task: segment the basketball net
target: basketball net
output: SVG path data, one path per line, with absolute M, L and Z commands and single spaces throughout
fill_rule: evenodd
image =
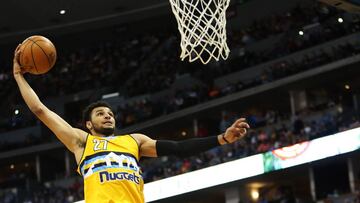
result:
M 182 51 L 180 57 L 183 60 L 188 57 L 190 63 L 198 59 L 204 64 L 207 64 L 213 57 L 217 62 L 220 58 L 227 59 L 230 51 L 226 42 L 227 39 L 226 34 L 226 10 L 229 5 L 230 0 L 170 0 L 172 10 L 176 18 L 178 25 L 178 29 L 181 36 L 181 41 L 180 45 Z

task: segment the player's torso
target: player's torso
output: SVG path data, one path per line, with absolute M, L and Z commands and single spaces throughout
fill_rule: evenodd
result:
M 137 203 L 144 202 L 143 195 L 143 180 L 138 162 L 139 158 L 139 150 L 136 141 L 129 135 L 104 137 L 100 137 L 89 135 L 87 139 L 85 149 L 79 165 L 78 170 L 84 179 L 84 185 L 85 201 L 88 203 L 94 202 L 99 203 L 104 202 L 108 203 L 112 202 Z

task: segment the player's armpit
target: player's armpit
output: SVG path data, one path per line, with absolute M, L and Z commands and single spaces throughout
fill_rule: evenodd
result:
M 83 147 L 80 145 L 86 143 L 86 137 L 87 133 L 85 131 L 78 129 L 74 128 L 70 125 L 58 115 L 43 105 L 42 107 L 37 109 L 34 113 L 56 136 L 68 149 L 74 153 L 77 149 Z

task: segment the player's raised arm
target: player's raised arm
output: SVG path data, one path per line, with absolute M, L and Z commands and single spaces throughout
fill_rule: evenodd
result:
M 141 156 L 152 157 L 162 156 L 167 155 L 174 155 L 182 157 L 186 156 L 190 156 L 210 149 L 220 145 L 229 144 L 241 139 L 246 135 L 247 131 L 250 127 L 244 118 L 240 118 L 233 123 L 226 131 L 225 133 L 215 136 L 206 137 L 202 138 L 195 138 L 189 139 L 182 141 L 158 140 L 154 140 L 145 135 L 141 134 L 131 134 L 138 141 Z
M 26 71 L 25 69 L 21 67 L 19 63 L 20 49 L 20 44 L 16 49 L 14 54 L 13 65 L 13 74 L 23 98 L 30 110 L 48 127 L 67 148 L 75 154 L 78 160 L 77 153 L 82 147 L 86 140 L 87 133 L 79 129 L 76 129 L 71 126 L 59 116 L 44 105 L 25 79 L 23 75 Z

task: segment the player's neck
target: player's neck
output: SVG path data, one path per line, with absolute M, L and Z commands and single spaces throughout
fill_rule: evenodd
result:
M 102 137 L 114 136 L 114 133 L 113 133 L 109 135 L 107 135 L 93 131 L 91 133 L 93 136 Z

